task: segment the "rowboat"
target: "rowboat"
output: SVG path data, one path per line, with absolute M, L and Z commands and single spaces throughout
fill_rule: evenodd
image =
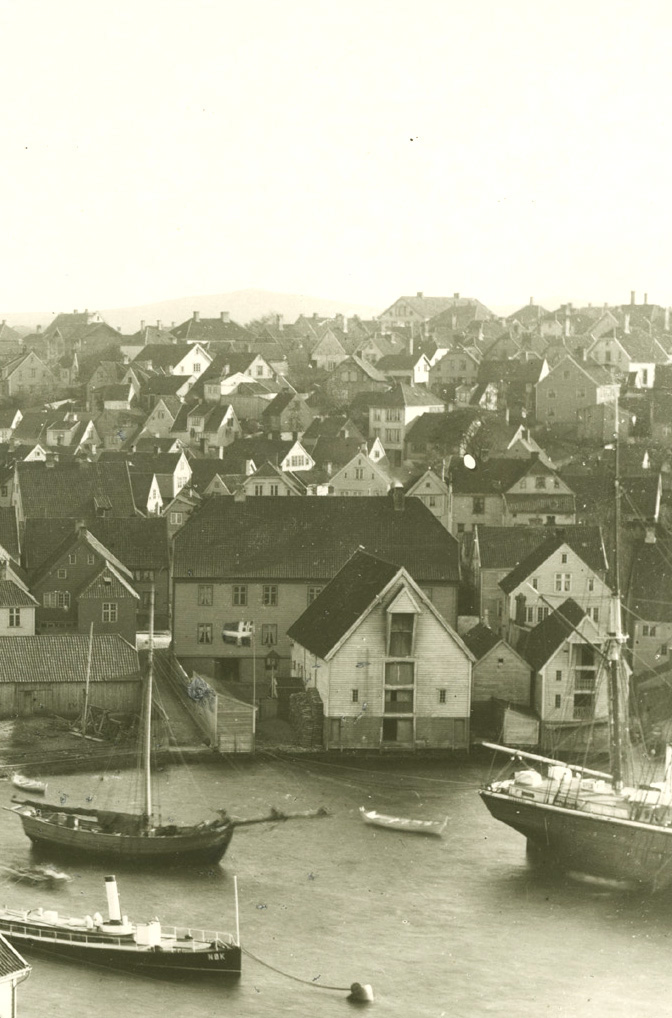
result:
M 25 791 L 40 794 L 45 794 L 47 787 L 47 783 L 27 777 L 16 772 L 12 777 L 12 784 L 16 787 Z
M 448 817 L 441 820 L 427 820 L 404 818 L 378 813 L 374 810 L 368 810 L 364 807 L 360 807 L 359 812 L 363 821 L 368 824 L 394 830 L 425 835 L 442 836 L 447 825 Z
M 8 879 L 18 883 L 24 883 L 32 886 L 47 885 L 51 887 L 71 881 L 72 877 L 66 873 L 48 865 L 30 867 L 17 865 L 1 865 L 0 873 L 5 874 Z

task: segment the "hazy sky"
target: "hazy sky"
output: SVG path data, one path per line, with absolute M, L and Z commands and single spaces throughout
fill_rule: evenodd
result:
M 672 149 L 668 136 L 672 98 L 672 6 L 666 1 L 573 0 L 411 0 L 249 0 L 238 4 L 218 0 L 0 0 L 0 222 L 3 238 L 0 309 L 8 311 L 109 307 L 254 287 L 362 302 L 383 307 L 402 293 L 476 295 L 488 305 L 519 304 L 535 298 L 625 302 L 632 288 L 661 304 L 672 304 L 670 264 Z

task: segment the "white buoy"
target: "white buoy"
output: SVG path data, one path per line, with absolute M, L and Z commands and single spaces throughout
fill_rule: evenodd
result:
M 361 984 L 355 981 L 350 988 L 350 993 L 348 999 L 353 1002 L 364 1003 L 373 1002 L 375 998 L 371 984 Z

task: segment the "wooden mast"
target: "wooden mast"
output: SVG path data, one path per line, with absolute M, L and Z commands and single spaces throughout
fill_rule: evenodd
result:
M 620 453 L 619 402 L 617 393 L 615 397 L 615 418 L 614 517 L 614 593 L 611 601 L 609 634 L 610 640 L 608 653 L 609 661 L 609 683 L 608 687 L 610 714 L 610 725 L 609 729 L 611 765 L 613 776 L 613 787 L 617 792 L 623 789 L 626 778 L 627 762 L 625 753 L 627 700 L 624 701 L 622 686 L 622 645 L 624 641 L 621 618 L 619 547 L 620 535 Z
M 145 695 L 143 735 L 144 802 L 144 818 L 147 829 L 151 826 L 152 810 L 151 753 L 153 682 L 154 650 L 154 612 L 155 590 L 153 581 L 150 590 L 149 634 L 148 662 Z

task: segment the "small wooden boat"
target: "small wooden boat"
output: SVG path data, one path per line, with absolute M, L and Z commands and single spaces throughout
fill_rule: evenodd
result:
M 46 793 L 47 787 L 47 783 L 27 777 L 16 772 L 12 777 L 12 784 L 16 787 L 24 791 L 40 794 Z
M 56 910 L 37 908 L 26 910 L 0 908 L 0 933 L 16 948 L 27 953 L 31 951 L 70 961 L 97 965 L 128 972 L 156 977 L 239 977 L 241 973 L 241 950 L 239 936 L 185 927 L 164 927 L 157 918 L 144 923 L 131 923 L 126 915 L 122 915 L 115 877 L 109 875 L 105 880 L 107 898 L 108 918 L 104 919 L 99 913 L 73 918 L 60 916 Z
M 71 881 L 72 876 L 49 865 L 31 867 L 16 865 L 1 865 L 0 872 L 6 875 L 8 879 L 18 883 L 23 883 L 33 886 L 44 885 L 52 887 Z
M 448 820 L 448 816 L 441 821 L 435 820 L 426 820 L 397 817 L 379 813 L 374 810 L 366 810 L 365 807 L 360 807 L 359 812 L 365 823 L 393 830 L 426 835 L 440 836 L 444 833 Z

